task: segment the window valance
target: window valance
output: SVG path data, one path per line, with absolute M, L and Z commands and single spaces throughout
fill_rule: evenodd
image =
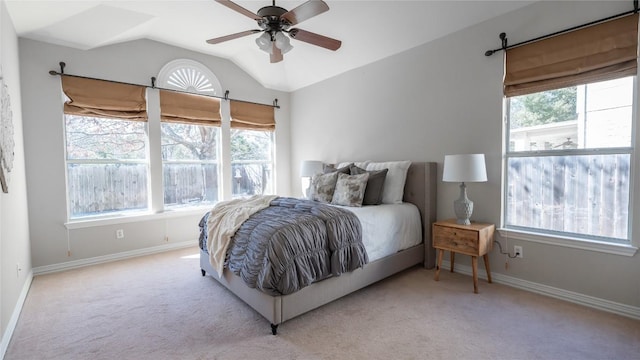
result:
M 504 95 L 509 97 L 556 89 L 588 83 L 613 79 L 637 74 L 638 40 L 638 14 L 632 14 L 627 16 L 513 48 L 506 49 L 506 65 L 504 83 Z
M 174 91 L 160 90 L 161 121 L 166 122 L 204 125 L 215 126 L 220 126 L 221 122 L 220 107 L 220 100 L 213 97 Z
M 96 117 L 104 117 L 137 121 L 147 121 L 146 100 L 146 88 L 142 86 L 78 77 L 61 75 L 63 91 L 69 100 L 64 103 L 64 112 L 67 114 Z
M 231 100 L 230 103 L 231 128 L 237 128 L 250 130 L 275 131 L 275 119 L 274 108 L 273 106 L 235 101 Z

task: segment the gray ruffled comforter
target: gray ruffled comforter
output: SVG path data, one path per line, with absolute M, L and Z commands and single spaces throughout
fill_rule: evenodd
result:
M 354 270 L 369 262 L 362 240 L 361 224 L 355 214 L 347 210 L 311 201 L 293 198 L 279 197 L 272 201 L 270 206 L 252 215 L 240 228 L 233 237 L 227 253 L 226 268 L 241 277 L 248 286 L 272 295 L 284 295 L 289 294 L 322 279 Z M 206 227 L 208 212 L 200 222 L 200 247 L 206 251 L 207 237 L 208 232 Z

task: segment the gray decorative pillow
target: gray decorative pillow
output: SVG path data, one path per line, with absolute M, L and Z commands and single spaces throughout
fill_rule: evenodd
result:
M 364 174 L 356 175 L 348 175 L 341 173 L 338 174 L 337 182 L 331 203 L 335 205 L 358 207 L 362 206 L 362 204 L 369 174 L 365 172 Z
M 339 172 L 333 172 L 326 174 L 317 174 L 313 176 L 311 183 L 311 199 L 315 201 L 326 203 L 331 203 L 334 193 Z
M 350 168 L 350 174 L 353 175 L 361 174 L 365 173 L 369 173 L 369 177 L 366 188 L 362 205 L 378 205 L 382 203 L 382 196 L 384 187 L 384 183 L 388 170 L 388 169 L 369 171 L 366 170 L 353 165 Z
M 350 166 L 354 165 L 355 164 L 351 163 L 347 165 L 336 169 L 335 165 L 329 164 L 325 164 L 323 167 L 323 173 L 328 174 L 326 173 L 336 172 L 343 173 L 349 175 L 350 171 Z

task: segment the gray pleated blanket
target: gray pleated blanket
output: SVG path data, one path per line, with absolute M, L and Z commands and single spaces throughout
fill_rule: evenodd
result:
M 362 241 L 362 231 L 360 222 L 356 216 L 348 210 L 312 201 L 283 197 L 278 197 L 272 201 L 268 208 L 258 211 L 246 220 L 232 238 L 227 254 L 226 268 L 242 278 L 249 287 L 256 288 L 271 295 L 285 295 L 294 292 L 319 280 L 355 270 L 368 262 L 368 257 Z M 208 212 L 200 222 L 200 247 L 206 250 L 207 222 Z

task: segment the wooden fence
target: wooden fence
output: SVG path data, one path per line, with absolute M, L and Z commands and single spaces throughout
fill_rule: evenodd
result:
M 507 207 L 506 220 L 507 225 L 626 240 L 628 236 L 628 229 L 630 154 L 605 154 L 599 155 L 555 156 L 543 157 L 511 157 L 508 161 Z
M 148 208 L 147 171 L 146 164 L 68 164 L 69 205 L 71 218 L 104 214 L 117 211 L 134 210 L 144 210 Z M 168 208 L 194 205 L 215 204 L 219 199 L 218 164 L 168 163 L 163 165 L 164 206 Z M 270 162 L 257 161 L 232 162 L 233 183 L 232 188 L 234 197 L 273 193 L 272 174 L 272 166 Z

